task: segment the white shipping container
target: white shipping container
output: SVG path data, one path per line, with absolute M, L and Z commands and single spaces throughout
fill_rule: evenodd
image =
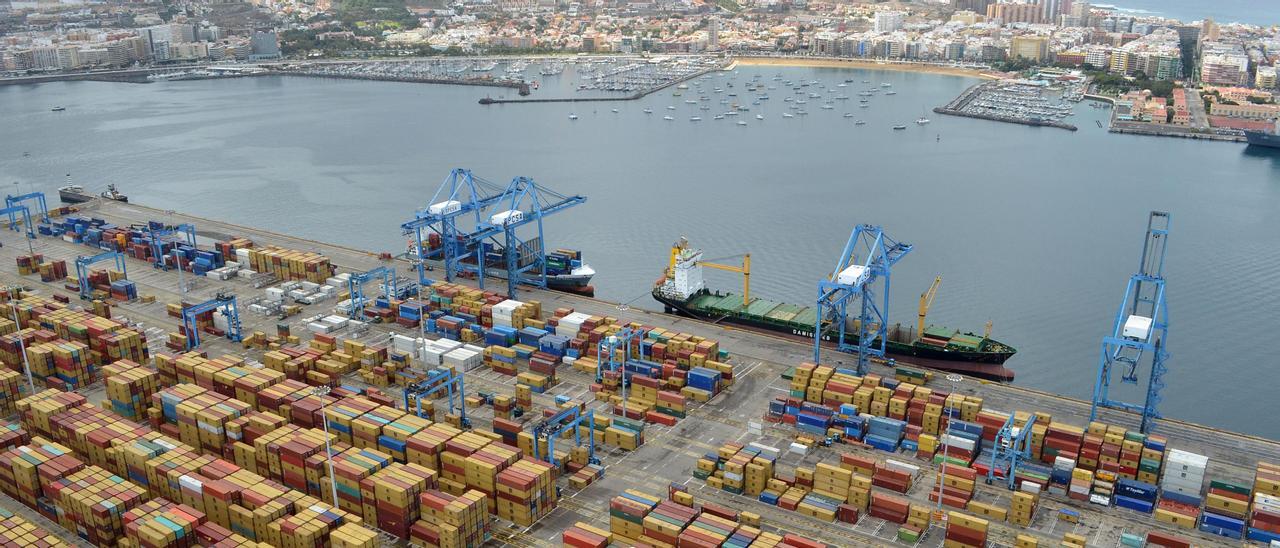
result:
M 905 473 L 913 477 L 919 473 L 920 469 L 918 466 L 890 459 L 886 459 L 885 464 L 886 468 L 899 472 Z
M 335 326 L 335 328 L 339 328 L 347 326 L 349 319 L 345 317 L 336 315 L 330 315 L 325 317 L 321 320 L 325 323 Z
M 244 279 L 250 278 L 256 275 L 258 272 L 248 269 L 239 269 L 237 272 L 237 277 Z
M 760 452 L 760 455 L 770 459 L 775 459 L 779 457 L 780 451 L 778 448 L 761 444 L 756 442 L 752 442 L 747 446 Z
M 1021 485 L 1021 491 L 1033 494 L 1037 494 L 1041 492 L 1041 488 L 1039 485 L 1032 482 L 1023 482 Z
M 325 334 L 329 333 L 332 329 L 332 326 L 323 323 L 317 322 L 310 322 L 307 326 L 308 330 L 314 333 Z
M 246 264 L 250 262 L 250 255 L 248 249 L 236 249 L 235 254 L 237 261 Z
M 809 446 L 803 444 L 792 442 L 789 449 L 791 453 L 802 455 L 806 455 L 809 450 Z
M 305 291 L 310 292 L 314 292 L 319 286 L 319 284 L 307 281 L 302 281 L 304 282 L 300 282 L 299 288 Z
M 1090 497 L 1090 502 L 1094 504 L 1109 507 L 1110 505 L 1110 498 L 1106 496 L 1097 494 L 1091 494 Z

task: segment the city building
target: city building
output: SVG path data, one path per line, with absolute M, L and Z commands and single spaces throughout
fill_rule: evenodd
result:
M 1202 57 L 1201 66 L 1201 81 L 1207 84 L 1234 86 L 1242 86 L 1248 84 L 1248 56 L 1242 53 L 1223 53 L 1207 54 Z
M 974 11 L 962 10 L 953 14 L 949 21 L 961 23 L 968 26 L 974 25 L 985 20 L 985 17 Z
M 1038 62 L 1045 60 L 1048 56 L 1049 39 L 1047 37 L 1026 35 L 1028 36 L 1015 36 L 1011 41 L 1010 53 L 1009 54 L 1010 58 L 1020 58 Z
M 1170 123 L 1174 125 L 1189 126 L 1191 121 L 1185 88 L 1177 87 L 1172 90 L 1173 103 L 1172 107 L 1173 111 L 1172 117 Z
M 971 11 L 976 13 L 983 14 L 987 12 L 988 7 L 996 3 L 996 0 L 952 0 L 951 5 L 957 10 L 964 10 Z
M 1210 106 L 1210 115 L 1259 120 L 1273 120 L 1280 119 L 1280 105 L 1272 104 L 1256 104 L 1247 102 L 1235 104 L 1227 104 L 1219 102 L 1213 102 Z
M 1041 23 L 1043 19 L 1043 10 L 1039 5 L 1026 3 L 1001 3 L 988 6 L 986 14 L 987 19 L 997 21 L 1003 25 L 1018 23 Z
M 249 57 L 250 61 L 277 59 L 281 57 L 277 34 L 273 31 L 255 31 L 251 38 L 251 44 L 252 52 Z
M 875 13 L 874 22 L 874 31 L 878 33 L 887 33 L 901 30 L 904 24 L 906 15 L 904 12 L 896 11 L 880 11 Z
M 1254 84 L 1257 89 L 1274 90 L 1278 88 L 1277 70 L 1277 66 L 1259 66 L 1257 70 Z
M 962 42 L 951 42 L 946 45 L 944 56 L 947 60 L 961 60 L 964 58 L 965 48 L 965 44 Z
M 1247 102 L 1252 98 L 1267 101 L 1273 99 L 1273 94 L 1269 91 L 1262 89 L 1255 89 L 1240 87 L 1226 87 L 1206 86 L 1202 89 L 1206 92 L 1214 93 L 1223 99 L 1240 103 Z

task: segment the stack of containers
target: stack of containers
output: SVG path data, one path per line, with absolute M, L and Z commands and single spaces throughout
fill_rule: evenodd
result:
M 0 423 L 0 450 L 5 450 L 10 448 L 29 444 L 31 439 L 30 435 L 19 424 L 13 423 Z
M 123 420 L 96 407 L 85 405 L 58 413 L 48 419 L 54 435 L 53 440 L 66 445 L 89 462 L 100 466 L 109 467 L 112 448 L 151 432 L 148 428 L 128 420 Z
M 151 548 L 174 548 L 195 546 L 197 542 L 196 530 L 207 521 L 205 514 L 187 505 L 173 503 L 163 499 L 156 499 L 145 503 L 128 511 L 123 518 L 126 540 L 121 546 L 135 546 Z
M 951 463 L 966 467 L 972 465 L 975 460 L 981 453 L 982 441 L 987 429 L 979 424 L 958 420 L 949 420 L 941 440 L 941 448 L 935 456 L 934 463 L 940 463 L 944 458 Z
M 562 545 L 574 548 L 606 548 L 613 542 L 613 534 L 609 531 L 598 528 L 582 522 L 578 522 L 562 532 Z
M 1152 513 L 1156 504 L 1157 490 L 1156 486 L 1121 477 L 1115 484 L 1115 494 L 1114 501 L 1117 507 L 1125 508 L 1145 513 Z
M 361 481 L 362 507 L 365 521 L 402 539 L 409 539 L 411 526 L 421 517 L 421 507 L 420 494 L 436 488 L 436 472 L 415 464 L 394 463 Z
M 1210 482 L 1209 490 L 1204 499 L 1204 511 L 1199 530 L 1235 539 L 1242 539 L 1253 493 L 1249 486 L 1216 480 Z M 1161 499 L 1161 505 L 1165 505 L 1166 499 Z
M 16 402 L 26 396 L 25 392 L 26 386 L 25 380 L 21 374 L 13 370 L 0 368 L 0 416 L 10 416 L 17 411 Z
M 58 521 L 61 526 L 86 538 L 89 542 L 102 546 L 112 545 L 124 536 L 124 514 L 129 510 L 139 506 L 147 499 L 147 491 L 124 480 L 97 466 L 89 466 L 44 485 L 44 492 L 58 509 Z
M 637 544 L 645 533 L 645 520 L 648 515 L 662 500 L 656 497 L 632 490 L 627 490 L 611 500 L 609 505 L 610 523 L 610 531 L 618 542 L 628 544 Z
M 1205 456 L 1177 449 L 1170 449 L 1166 455 L 1160 486 L 1167 498 L 1171 494 L 1180 495 L 1189 499 L 1194 499 L 1194 506 L 1200 506 L 1203 485 L 1209 459 Z
M 872 479 L 874 486 L 905 494 L 911 488 L 913 479 L 919 472 L 919 467 L 891 459 L 885 461 L 884 466 L 878 467 Z
M 31 508 L 35 508 L 51 520 L 57 520 L 55 508 L 42 504 L 42 499 L 48 495 L 44 488 L 48 483 L 84 469 L 84 463 L 75 458 L 70 448 L 36 437 L 30 445 L 13 448 L 0 455 L 0 489 L 6 494 Z
M 952 510 L 948 515 L 948 522 L 946 528 L 945 539 L 949 547 L 960 548 L 980 548 L 986 546 L 989 524 L 987 520 L 974 517 Z
M 428 490 L 420 495 L 422 519 L 414 523 L 410 532 L 410 538 L 427 546 L 452 547 L 480 546 L 489 539 L 489 512 L 485 495 L 477 491 L 470 491 L 458 496 L 434 490 Z
M 88 399 L 76 393 L 68 393 L 50 389 L 19 400 L 16 405 L 22 423 L 28 431 L 34 434 L 51 438 L 55 438 L 50 419 L 56 414 L 85 405 Z
M 357 448 L 352 448 L 334 455 L 330 464 L 323 453 L 311 456 L 305 462 L 307 479 L 308 493 L 314 496 L 320 496 L 328 503 L 348 512 L 362 514 L 362 504 L 374 501 L 365 501 L 362 496 L 361 482 L 393 463 L 389 456 L 376 451 Z M 332 496 L 330 481 L 336 484 L 338 501 L 329 500 Z M 328 477 L 328 466 L 331 466 L 335 477 Z
M 909 500 L 879 492 L 873 492 L 871 497 L 869 515 L 886 520 L 890 522 L 899 524 L 906 523 L 910 508 Z
M 521 526 L 529 526 L 547 514 L 556 507 L 557 498 L 553 468 L 547 463 L 525 457 L 498 473 L 496 480 L 497 487 L 496 500 L 496 513 L 499 518 L 507 520 Z
M 679 543 L 678 537 L 687 525 L 697 516 L 698 512 L 692 509 L 668 500 L 663 500 L 644 517 L 643 524 L 644 535 L 638 540 L 642 543 L 651 544 L 655 542 L 671 545 L 675 545 Z
M 159 372 L 141 366 L 129 360 L 121 360 L 103 367 L 103 375 L 105 380 L 106 394 L 110 402 L 112 411 L 116 414 L 131 420 L 140 421 L 146 419 L 146 411 L 150 404 L 153 394 L 159 390 Z
M 896 452 L 904 434 L 906 426 L 905 421 L 877 416 L 872 418 L 868 423 L 867 433 L 863 439 L 864 443 L 882 451 Z
M 1011 498 L 1010 509 L 1008 518 L 1011 523 L 1025 528 L 1029 527 L 1039 502 L 1039 495 L 1036 493 L 1032 493 L 1024 491 L 1016 491 Z
M 1248 539 L 1275 544 L 1280 541 L 1280 465 L 1268 463 L 1259 463 L 1256 468 L 1253 489 L 1253 495 L 1248 524 L 1247 535 Z
M 948 465 L 940 476 L 939 480 L 942 484 L 942 504 L 956 508 L 966 508 L 973 496 L 977 478 L 977 472 L 973 469 L 962 466 Z M 937 503 L 938 491 L 938 485 L 934 484 L 929 494 L 929 499 Z
M 1054 464 L 1057 457 L 1061 456 L 1074 461 L 1078 458 L 1084 437 L 1084 430 L 1076 426 L 1055 422 L 1049 424 L 1044 435 L 1043 446 L 1040 453 L 1042 461 L 1047 464 Z
M 4 508 L 0 508 L 0 539 L 8 545 L 19 547 L 48 548 L 60 548 L 69 546 L 48 532 L 36 526 L 25 519 Z

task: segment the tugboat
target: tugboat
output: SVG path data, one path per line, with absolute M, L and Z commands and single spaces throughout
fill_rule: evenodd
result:
M 98 198 L 128 203 L 128 197 L 118 191 L 114 184 L 108 184 L 106 190 L 95 196 L 85 191 L 83 187 L 79 185 L 68 185 L 58 188 L 60 199 L 63 203 L 83 203 Z

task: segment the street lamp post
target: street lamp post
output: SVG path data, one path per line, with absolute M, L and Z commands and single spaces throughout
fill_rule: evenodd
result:
M 16 303 L 14 297 L 17 286 L 9 286 L 5 289 L 10 292 L 10 306 L 18 335 L 17 338 L 25 375 L 28 382 L 30 392 L 28 395 L 34 395 L 36 392 L 28 359 L 25 350 L 25 344 L 21 335 L 21 326 Z
M 336 486 L 336 478 L 333 467 L 333 457 L 330 444 L 330 436 L 327 424 L 328 422 L 326 413 L 325 398 L 331 391 L 330 386 L 318 386 L 312 389 L 312 394 L 320 397 L 320 406 L 323 430 L 325 434 L 325 448 L 327 468 L 331 486 L 332 504 L 334 508 L 339 508 L 338 497 Z

